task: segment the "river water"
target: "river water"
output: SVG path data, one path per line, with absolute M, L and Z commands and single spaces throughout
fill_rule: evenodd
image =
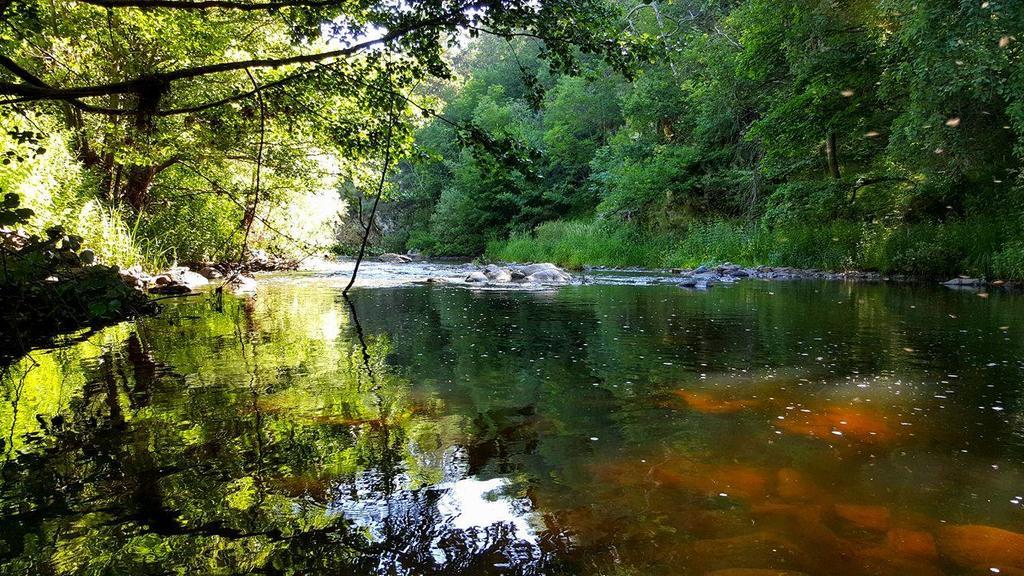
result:
M 266 277 L 255 296 L 171 300 L 161 315 L 112 327 L 30 355 L 4 371 L 0 391 L 0 574 L 521 574 L 640 575 L 685 574 L 1023 574 L 1024 567 L 1024 297 L 992 292 L 988 297 L 934 286 L 751 280 L 702 292 L 687 291 L 643 274 L 606 273 L 558 290 L 486 290 L 411 284 L 424 276 L 459 277 L 467 268 L 455 265 L 369 266 L 350 303 L 341 296 L 344 269 Z

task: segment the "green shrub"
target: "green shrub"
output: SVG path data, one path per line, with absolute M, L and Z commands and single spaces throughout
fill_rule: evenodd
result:
M 82 247 L 82 237 L 66 232 L 62 226 L 53 226 L 46 229 L 43 236 L 24 234 L 10 229 L 25 224 L 34 214 L 33 210 L 21 206 L 19 196 L 8 192 L 0 204 L 0 289 L 0 361 L 22 354 L 34 344 L 64 331 L 116 322 L 130 316 L 151 311 L 154 307 L 144 294 L 123 282 L 116 266 L 106 266 L 95 263 L 95 252 Z
M 992 270 L 994 277 L 1007 279 L 1020 280 L 1024 280 L 1024 241 L 1016 241 L 1006 245 L 992 257 Z
M 834 271 L 858 269 L 936 278 L 965 274 L 1018 279 L 1024 278 L 1024 243 L 1017 241 L 1006 244 L 1007 239 L 1019 237 L 1014 224 L 991 219 L 975 218 L 941 223 L 863 223 L 839 220 L 818 224 L 813 221 L 800 222 L 793 220 L 769 224 L 722 220 L 691 223 L 671 234 L 654 232 L 634 225 L 597 220 L 587 221 L 556 221 L 543 224 L 531 234 L 522 234 L 488 244 L 487 256 L 494 260 L 519 261 L 551 261 L 564 266 L 599 265 L 621 267 L 688 267 L 729 262 L 750 266 L 763 265 L 811 268 Z

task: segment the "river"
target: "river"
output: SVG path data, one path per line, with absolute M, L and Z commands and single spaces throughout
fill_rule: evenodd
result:
M 679 290 L 666 279 L 638 273 L 603 273 L 559 289 L 485 290 L 412 284 L 424 276 L 459 277 L 467 266 L 423 263 L 410 267 L 368 264 L 350 303 L 341 296 L 345 268 L 264 277 L 254 297 L 204 295 L 170 301 L 161 315 L 119 325 L 34 353 L 4 370 L 0 411 L 0 574 L 582 574 L 589 575 L 748 574 L 1024 574 L 1024 297 L 994 292 L 986 297 L 931 285 L 749 280 L 704 291 Z

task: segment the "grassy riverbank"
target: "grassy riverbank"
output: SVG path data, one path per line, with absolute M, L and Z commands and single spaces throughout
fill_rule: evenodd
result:
M 728 261 L 745 265 L 766 265 L 837 270 L 855 269 L 908 274 L 924 277 L 945 277 L 959 274 L 982 275 L 991 278 L 1024 280 L 1024 243 L 1018 230 L 1003 222 L 975 219 L 936 224 L 909 224 L 893 227 L 877 224 L 836 221 L 820 224 L 789 224 L 772 227 L 735 221 L 717 221 L 692 224 L 675 234 L 649 232 L 633 226 L 593 221 L 556 221 L 541 225 L 533 232 L 489 243 L 486 254 L 488 258 L 511 261 L 549 261 L 576 268 L 586 265 L 648 267 L 652 268 L 687 267 Z

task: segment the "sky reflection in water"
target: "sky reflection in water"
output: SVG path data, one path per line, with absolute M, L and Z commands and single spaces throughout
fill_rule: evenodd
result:
M 255 299 L 176 302 L 162 316 L 107 329 L 84 342 L 34 354 L 9 370 L 3 382 L 0 488 L 0 573 L 664 574 L 744 574 L 738 568 L 813 574 L 965 574 L 1024 571 L 1024 357 L 1020 327 L 1024 298 L 995 294 L 987 299 L 930 287 L 752 281 L 699 294 L 665 286 L 592 285 L 525 293 L 406 286 L 357 291 L 352 298 L 364 338 L 359 338 L 351 311 L 332 282 L 307 277 L 265 282 Z

